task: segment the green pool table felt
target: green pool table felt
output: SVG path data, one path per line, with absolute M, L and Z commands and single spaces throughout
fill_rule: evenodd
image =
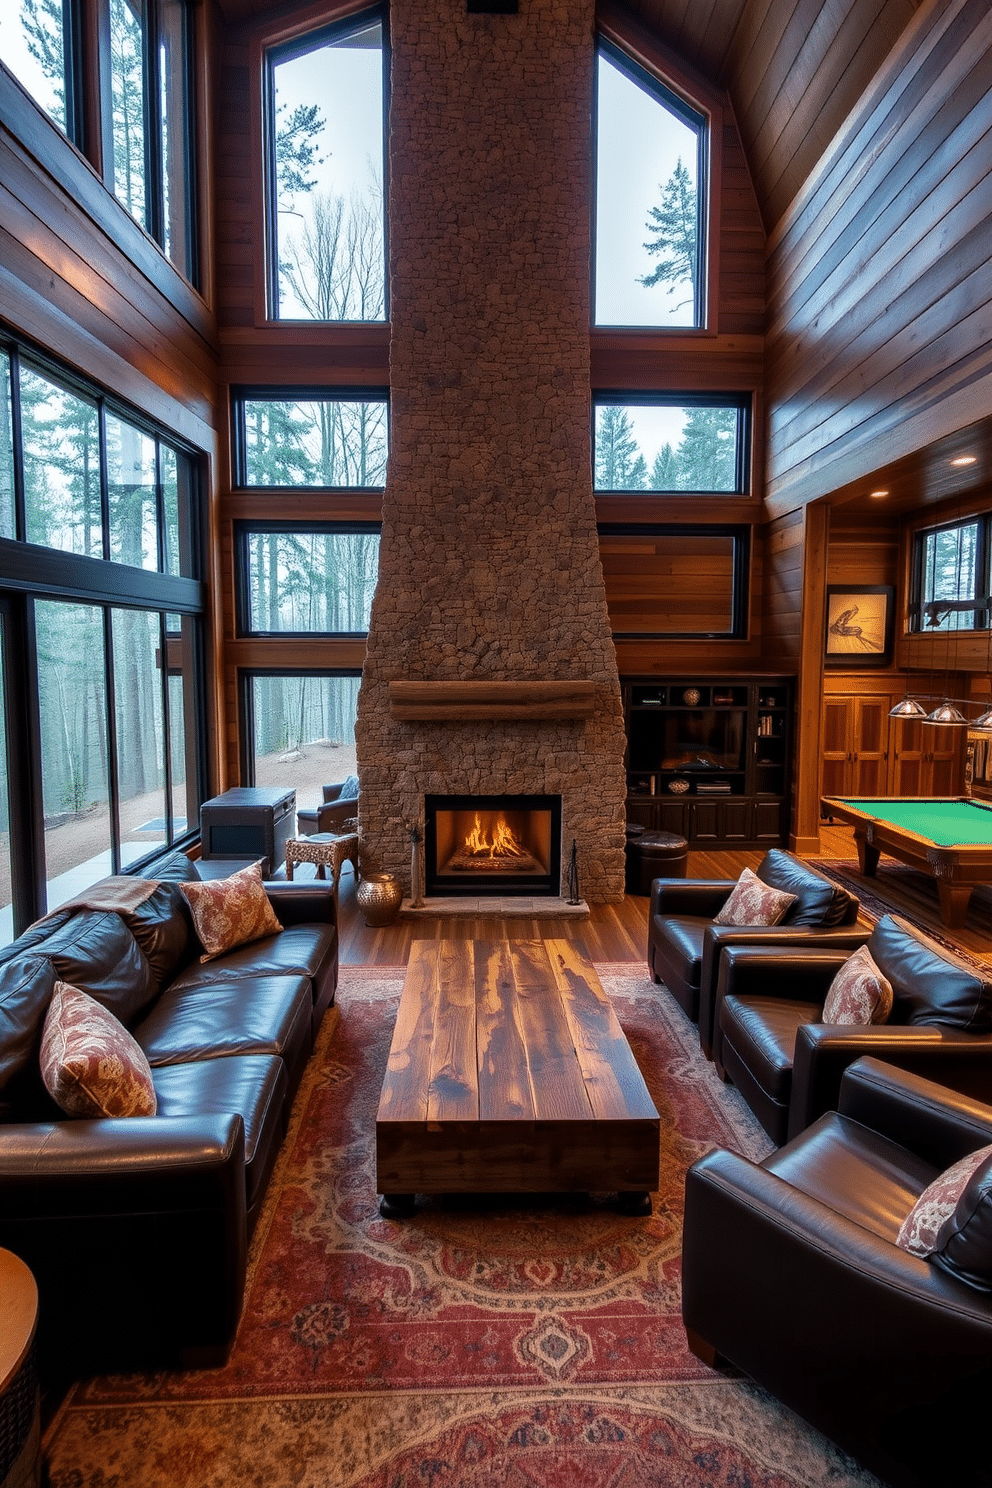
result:
M 992 810 L 978 803 L 966 801 L 902 801 L 895 799 L 885 801 L 840 798 L 845 804 L 898 828 L 911 831 L 942 847 L 992 843 Z

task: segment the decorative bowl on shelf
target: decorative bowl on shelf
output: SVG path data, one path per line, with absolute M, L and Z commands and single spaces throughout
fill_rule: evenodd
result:
M 689 791 L 690 787 L 690 782 L 686 779 L 677 777 L 668 781 L 667 786 L 668 791 L 679 796 Z
M 682 702 L 688 706 L 695 706 L 700 702 L 701 696 L 699 688 L 691 687 L 684 690 L 682 696 Z

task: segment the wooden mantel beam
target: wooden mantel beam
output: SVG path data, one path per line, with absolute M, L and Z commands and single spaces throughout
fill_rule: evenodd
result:
M 500 721 L 537 721 L 551 719 L 585 718 L 591 715 L 595 708 L 597 687 L 593 681 L 532 681 L 510 682 L 471 681 L 397 681 L 388 682 L 390 712 L 395 719 L 406 721 L 459 722 L 479 720 Z

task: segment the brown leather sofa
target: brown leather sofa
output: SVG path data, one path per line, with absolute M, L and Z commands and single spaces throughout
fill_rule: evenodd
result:
M 328 832 L 340 835 L 354 828 L 352 824 L 358 815 L 359 803 L 359 782 L 357 776 L 350 776 L 343 782 L 322 787 L 322 804 L 315 808 L 303 808 L 297 810 L 297 831 L 302 836 L 311 836 L 315 834 Z
M 141 906 L 129 912 L 67 907 L 40 921 L 0 954 L 0 1243 L 24 1259 L 35 1275 L 40 1291 L 40 1348 L 43 1364 L 61 1372 L 104 1371 L 166 1363 L 209 1364 L 225 1360 L 235 1335 L 243 1297 L 247 1247 L 288 1121 L 289 1110 L 322 1017 L 334 1000 L 338 970 L 338 941 L 332 885 L 269 883 L 265 888 L 284 930 L 201 964 L 201 947 L 178 882 L 198 877 L 194 866 L 178 852 L 149 871 L 158 885 Z M 50 1099 L 41 1080 L 38 1059 L 42 1028 L 56 978 L 80 988 L 108 1008 L 131 1032 L 150 1060 L 158 1107 L 153 1117 L 91 1120 L 68 1119 Z
M 985 1422 L 992 1385 L 992 1295 L 895 1245 L 895 1236 L 922 1190 L 952 1163 L 992 1142 L 992 1108 L 873 1059 L 859 1059 L 844 1074 L 838 1107 L 758 1165 L 726 1150 L 714 1150 L 690 1167 L 686 1182 L 682 1264 L 682 1312 L 691 1349 L 707 1363 L 727 1362 L 743 1371 L 894 1488 L 977 1488 L 990 1482 Z
M 844 951 L 815 947 L 732 947 L 725 951 L 717 983 L 717 1019 L 713 1052 L 718 1068 L 733 1081 L 772 1139 L 779 1143 L 798 1134 L 817 1117 L 835 1106 L 844 1070 L 860 1056 L 871 1055 L 992 1103 L 992 982 L 979 968 L 958 958 L 897 916 L 887 915 L 878 922 L 867 939 L 868 951 L 893 988 L 893 1008 L 886 1024 L 864 1027 L 823 1024 L 821 1014 L 827 991 L 845 957 Z
M 730 926 L 713 924 L 713 918 L 728 900 L 736 881 L 656 879 L 652 887 L 648 926 L 647 964 L 655 982 L 664 983 L 691 1020 L 698 1023 L 701 1048 L 711 1057 L 715 990 L 721 955 L 727 946 L 776 944 L 794 946 L 821 944 L 853 950 L 868 937 L 869 927 L 858 924 L 859 900 L 783 849 L 769 849 L 755 872 L 764 883 L 798 896 L 781 924 L 774 926 Z

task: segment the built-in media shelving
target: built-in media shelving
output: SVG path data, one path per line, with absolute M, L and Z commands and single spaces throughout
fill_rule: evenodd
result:
M 723 678 L 687 676 L 661 679 L 633 677 L 622 678 L 627 738 L 627 818 L 648 828 L 681 832 L 690 842 L 760 844 L 785 841 L 787 830 L 793 677 L 778 675 Z

